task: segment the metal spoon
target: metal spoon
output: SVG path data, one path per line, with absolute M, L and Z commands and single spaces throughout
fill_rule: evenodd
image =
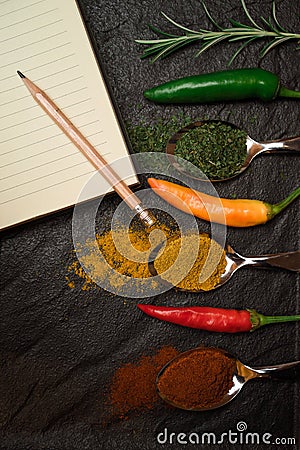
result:
M 224 273 L 221 275 L 219 283 L 212 288 L 211 290 L 218 288 L 227 282 L 238 269 L 247 266 L 262 268 L 278 268 L 298 272 L 300 273 L 300 250 L 289 252 L 248 257 L 245 257 L 236 252 L 230 245 L 227 245 L 225 249 L 226 255 L 226 265 Z M 155 264 L 155 260 L 164 245 L 164 241 L 153 249 L 148 258 L 148 264 L 149 270 L 152 276 L 159 276 L 162 283 L 169 285 L 170 288 L 174 287 L 171 283 L 164 279 L 158 274 L 154 264 Z M 193 292 L 201 292 L 202 290 L 191 290 L 175 287 L 179 290 Z
M 235 177 L 245 171 L 255 156 L 264 153 L 300 152 L 300 136 L 278 140 L 262 142 L 260 143 L 256 141 L 247 135 L 245 144 L 246 146 L 246 154 L 244 163 L 237 170 L 234 174 L 227 178 L 211 179 L 209 181 L 224 181 Z M 203 126 L 206 123 L 218 123 L 239 129 L 237 126 L 229 122 L 217 120 L 210 120 L 206 121 L 200 121 L 194 122 L 183 128 L 174 134 L 167 143 L 166 152 L 172 165 L 179 171 L 185 175 L 196 180 L 207 181 L 209 180 L 193 175 L 179 163 L 174 154 L 177 143 L 182 137 L 186 133 L 195 128 Z
M 202 411 L 216 409 L 228 403 L 236 397 L 246 383 L 247 382 L 252 379 L 263 378 L 290 378 L 296 375 L 295 370 L 292 369 L 300 368 L 300 360 L 278 365 L 253 368 L 244 364 L 234 356 L 223 349 L 215 348 L 208 348 L 225 355 L 235 362 L 235 369 L 232 378 L 233 385 L 220 401 L 209 406 L 205 407 L 194 407 L 188 408 L 182 405 L 179 400 L 170 400 L 167 395 L 160 386 L 160 380 L 162 376 L 167 377 L 166 370 L 176 363 L 182 359 L 182 364 L 184 364 L 184 359 L 188 356 L 202 349 L 208 349 L 204 347 L 199 347 L 180 354 L 166 364 L 160 371 L 157 376 L 156 383 L 158 393 L 163 400 L 175 407 L 187 410 Z M 170 378 L 170 383 L 173 381 Z M 174 378 L 174 371 L 172 375 Z M 194 373 L 193 377 L 197 375 Z

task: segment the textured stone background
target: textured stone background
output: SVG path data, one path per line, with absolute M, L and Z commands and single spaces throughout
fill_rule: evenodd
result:
M 72 209 L 3 232 L 1 242 L 0 391 L 0 450 L 154 449 L 162 447 L 156 443 L 156 435 L 165 428 L 175 432 L 214 432 L 218 435 L 231 429 L 235 432 L 238 421 L 245 421 L 250 432 L 271 433 L 274 437 L 297 437 L 299 446 L 299 385 L 293 382 L 256 381 L 248 384 L 236 400 L 220 410 L 204 413 L 191 413 L 168 408 L 162 403 L 152 411 L 129 415 L 128 420 L 105 423 L 105 389 L 117 367 L 128 360 L 134 360 L 164 345 L 173 345 L 183 351 L 200 344 L 222 347 L 240 356 L 243 361 L 255 365 L 272 364 L 299 359 L 299 327 L 295 324 L 279 325 L 259 330 L 252 334 L 232 335 L 212 334 L 178 327 L 150 319 L 136 309 L 137 300 L 124 300 L 98 289 L 83 292 L 79 283 L 72 291 L 65 280 L 68 265 L 74 260 L 71 231 Z M 191 116 L 227 119 L 246 129 L 253 138 L 266 140 L 299 134 L 300 103 L 292 100 L 278 100 L 265 104 L 258 101 L 197 106 L 159 106 L 146 102 L 142 96 L 143 89 L 175 77 L 224 69 L 233 50 L 233 45 L 221 44 L 194 60 L 195 45 L 153 65 L 139 59 L 142 49 L 133 39 L 154 36 L 147 28 L 148 23 L 166 28 L 166 23 L 160 15 L 161 10 L 187 26 L 209 26 L 199 0 L 191 0 L 166 2 L 161 0 L 124 1 L 120 0 L 80 0 L 87 27 L 95 40 L 97 54 L 101 59 L 122 117 L 135 123 L 145 120 L 149 122 L 181 112 Z M 299 311 L 299 275 L 282 271 L 265 271 L 246 269 L 238 272 L 230 282 L 220 290 L 202 295 L 169 292 L 151 300 L 159 304 L 202 304 L 236 308 L 253 307 L 266 314 L 293 314 Z M 276 203 L 299 185 L 299 158 L 295 156 L 266 156 L 257 159 L 250 170 L 238 179 L 216 186 L 220 195 L 256 198 Z M 250 229 L 229 229 L 228 242 L 241 253 L 247 255 L 300 249 L 299 230 L 299 201 L 295 201 L 288 210 L 267 224 Z M 247 48 L 233 64 L 233 68 L 259 66 L 276 72 L 286 86 L 300 90 L 299 54 L 295 42 L 278 47 L 261 62 L 258 58 L 259 43 Z M 226 17 L 246 20 L 239 0 L 206 0 L 212 15 L 222 24 L 226 25 Z M 300 1 L 276 1 L 279 21 L 291 31 L 299 32 Z M 269 16 L 272 2 L 248 0 L 247 4 L 254 17 Z M 104 201 L 104 225 L 108 225 L 112 213 L 120 200 L 114 195 Z M 260 448 L 264 447 L 235 445 L 229 448 Z M 165 448 L 182 448 L 174 445 Z M 207 231 L 207 224 L 200 224 Z

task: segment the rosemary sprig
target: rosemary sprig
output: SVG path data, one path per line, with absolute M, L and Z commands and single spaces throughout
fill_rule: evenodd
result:
M 195 55 L 197 57 L 206 50 L 220 42 L 225 41 L 230 42 L 243 41 L 241 45 L 229 60 L 229 66 L 242 50 L 248 45 L 258 39 L 270 39 L 260 52 L 260 58 L 262 58 L 270 51 L 280 44 L 292 40 L 297 40 L 300 44 L 300 34 L 291 33 L 284 29 L 277 20 L 275 6 L 275 0 L 273 1 L 271 16 L 267 19 L 261 16 L 262 26 L 257 23 L 250 14 L 245 4 L 245 0 L 241 0 L 243 9 L 251 25 L 244 24 L 230 18 L 229 20 L 232 26 L 228 28 L 221 27 L 214 19 L 209 12 L 203 1 L 202 3 L 205 13 L 209 20 L 216 29 L 216 31 L 204 29 L 192 30 L 176 22 L 164 13 L 162 13 L 166 20 L 184 33 L 181 35 L 167 33 L 149 24 L 150 29 L 159 35 L 158 39 L 150 40 L 145 40 L 139 39 L 134 42 L 148 46 L 142 54 L 142 58 L 152 57 L 152 62 L 164 57 L 187 45 L 198 41 L 202 41 L 202 45 Z

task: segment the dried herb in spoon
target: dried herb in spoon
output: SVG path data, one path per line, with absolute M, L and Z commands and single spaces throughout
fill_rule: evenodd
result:
M 217 121 L 206 121 L 200 126 L 192 129 L 184 134 L 177 142 L 174 152 L 174 155 L 182 158 L 200 169 L 208 178 L 215 179 L 221 179 L 228 178 L 235 174 L 242 166 L 245 161 L 247 153 L 247 133 L 230 124 L 224 123 Z M 179 160 L 180 165 L 190 174 L 197 177 L 201 175 L 197 169 L 193 170 L 190 164 L 185 165 L 183 160 Z

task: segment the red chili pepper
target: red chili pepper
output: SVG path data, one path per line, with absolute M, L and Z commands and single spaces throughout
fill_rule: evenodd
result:
M 266 324 L 300 320 L 300 315 L 290 316 L 265 316 L 251 309 L 244 310 L 226 309 L 201 306 L 189 307 L 170 307 L 150 305 L 138 304 L 137 306 L 145 313 L 152 317 L 187 327 L 200 329 L 209 331 L 233 333 L 252 331 Z

